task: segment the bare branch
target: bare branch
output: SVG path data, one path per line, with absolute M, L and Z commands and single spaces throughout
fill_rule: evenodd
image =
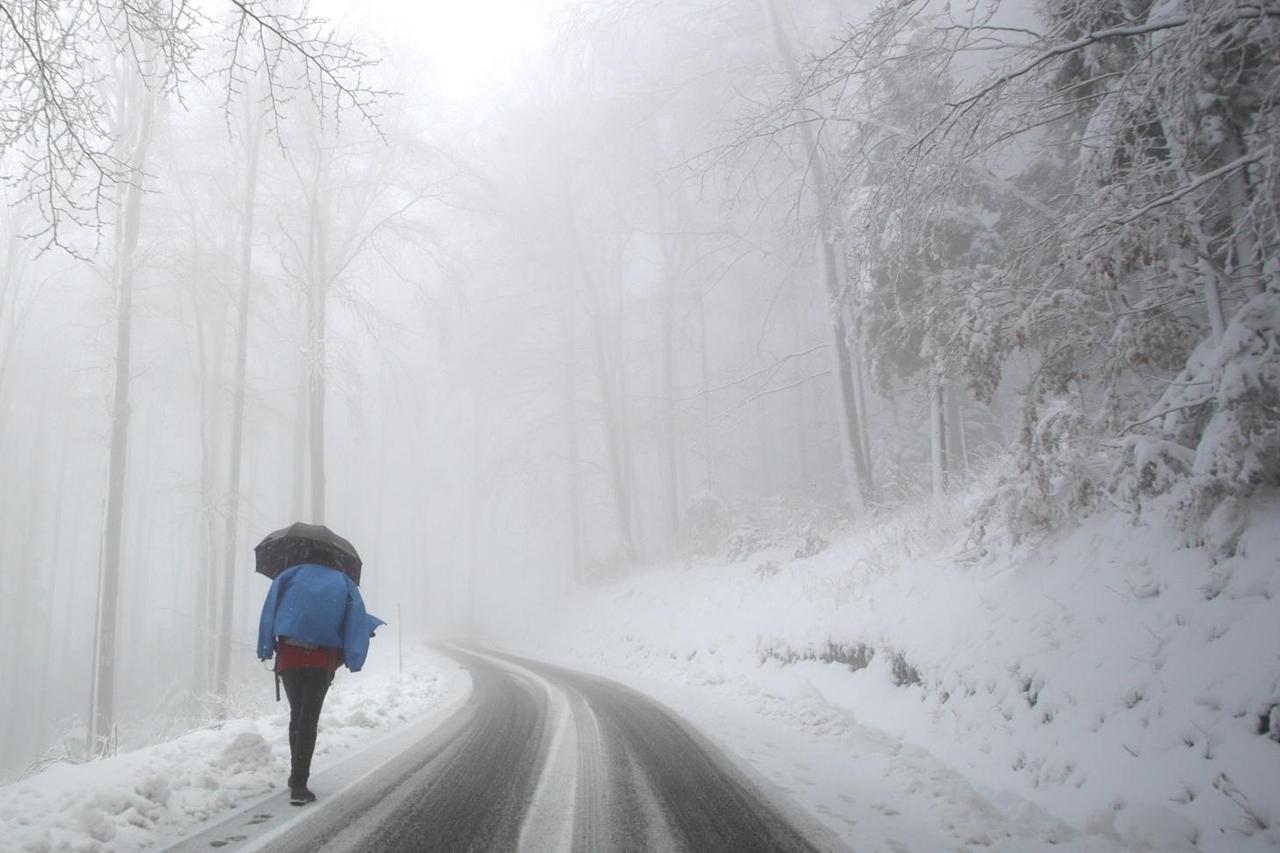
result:
M 17 189 L 18 199 L 36 203 L 42 220 L 29 237 L 79 256 L 96 254 L 116 186 L 131 179 L 129 168 L 118 156 L 118 140 L 103 86 L 121 64 L 131 65 L 150 89 L 170 94 L 183 103 L 182 83 L 203 74 L 199 65 L 212 21 L 186 0 L 0 0 L 0 137 L 0 179 Z M 256 91 L 279 127 L 287 103 L 300 91 L 338 125 L 344 112 L 353 110 L 380 133 L 376 108 L 384 92 L 366 85 L 365 74 L 376 62 L 329 32 L 323 19 L 272 12 L 264 0 L 229 0 L 236 13 L 223 35 L 227 44 L 225 109 L 246 93 Z M 266 86 L 252 88 L 248 82 L 262 75 Z M 77 245 L 87 231 L 92 247 Z

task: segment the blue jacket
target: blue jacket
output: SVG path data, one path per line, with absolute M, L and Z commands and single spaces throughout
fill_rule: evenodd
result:
M 261 660 L 272 658 L 277 637 L 286 636 L 304 642 L 343 650 L 347 667 L 353 672 L 361 670 L 367 656 L 368 642 L 375 628 L 385 623 L 367 613 L 359 589 L 347 575 L 336 569 L 316 564 L 300 564 L 288 568 L 275 578 L 264 602 L 260 619 L 257 652 Z

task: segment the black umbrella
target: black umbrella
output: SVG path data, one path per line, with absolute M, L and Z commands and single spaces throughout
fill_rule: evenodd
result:
M 358 585 L 360 581 L 362 561 L 352 544 L 323 525 L 315 525 L 298 522 L 268 535 L 255 547 L 256 571 L 273 579 L 288 567 L 304 563 L 313 563 L 330 566 L 347 574 Z

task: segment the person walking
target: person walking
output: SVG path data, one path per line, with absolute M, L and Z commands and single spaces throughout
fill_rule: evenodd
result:
M 383 621 L 368 614 L 357 584 L 342 570 L 317 562 L 305 562 L 287 567 L 274 577 L 261 611 L 257 649 L 258 658 L 265 661 L 275 656 L 274 672 L 284 688 L 290 707 L 289 735 L 291 767 L 288 783 L 291 804 L 303 805 L 317 800 L 308 785 L 322 707 L 337 668 L 344 665 L 352 672 L 359 672 L 365 663 L 370 636 Z

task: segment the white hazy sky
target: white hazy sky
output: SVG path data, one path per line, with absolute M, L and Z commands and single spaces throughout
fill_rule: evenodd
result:
M 414 42 L 431 61 L 440 76 L 438 89 L 457 98 L 480 94 L 490 89 L 525 56 L 538 49 L 548 39 L 547 10 L 562 3 L 557 0 L 354 0 L 324 0 L 314 8 L 349 33 L 355 27 L 373 29 L 397 42 Z

